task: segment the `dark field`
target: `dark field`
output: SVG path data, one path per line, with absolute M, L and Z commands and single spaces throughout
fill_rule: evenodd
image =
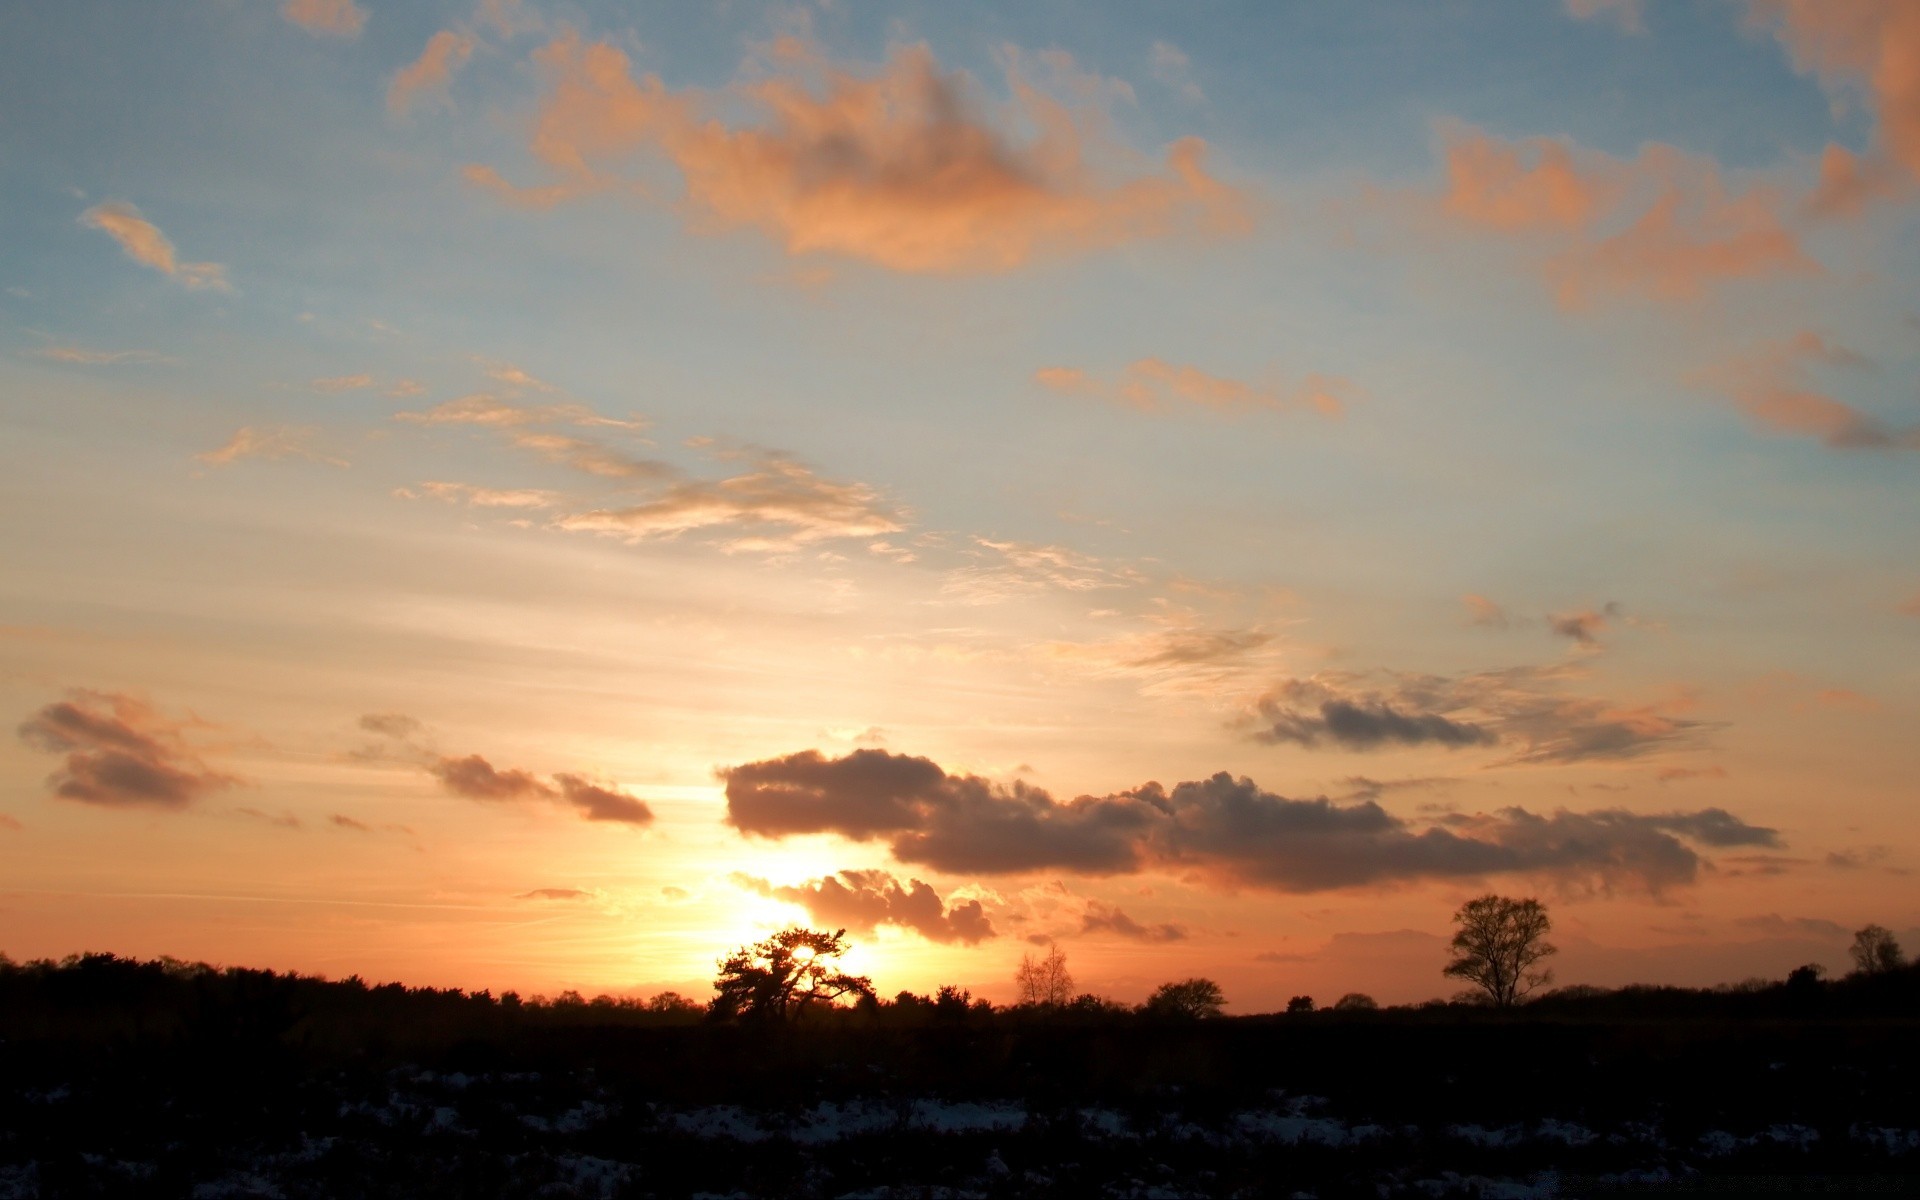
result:
M 1539 1196 L 1721 1192 L 1920 1193 L 1920 973 L 1716 991 L 1653 989 L 1548 997 L 1510 1013 L 1465 1005 L 1167 1022 L 1119 1011 L 982 1010 L 888 1003 L 782 1025 L 727 1024 L 610 1001 L 533 1005 L 486 996 L 97 957 L 0 969 L 0 1196 L 775 1196 L 828 1197 Z

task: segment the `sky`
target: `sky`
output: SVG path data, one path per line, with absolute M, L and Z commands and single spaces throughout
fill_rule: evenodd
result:
M 845 929 L 882 995 L 955 983 L 1007 1002 L 1020 958 L 1058 946 L 1081 989 L 1136 1003 L 1165 980 L 1212 977 L 1240 1013 L 1362 990 L 1387 1003 L 1442 997 L 1451 913 L 1481 893 L 1538 896 L 1552 912 L 1558 983 L 1728 983 L 1818 961 L 1839 972 L 1852 930 L 1875 921 L 1920 944 L 1914 781 L 1920 770 L 1920 6 L 1900 0 L 1371 0 L 1367 3 L 631 4 L 529 0 L 71 0 L 0 9 L 0 952 L 21 959 L 95 951 L 528 994 L 708 995 L 717 957 L 791 923 Z

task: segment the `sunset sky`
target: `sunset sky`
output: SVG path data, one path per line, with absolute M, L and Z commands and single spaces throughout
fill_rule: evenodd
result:
M 716 956 L 791 922 L 847 928 L 882 994 L 955 982 L 1005 1002 L 1021 954 L 1058 944 L 1081 988 L 1136 1003 L 1162 980 L 1209 975 L 1241 1013 L 1364 990 L 1389 1003 L 1441 996 L 1450 913 L 1477 893 L 1539 895 L 1553 912 L 1559 982 L 1707 984 L 1845 960 L 1850 931 L 1873 920 L 1920 942 L 1920 4 L 1899 0 L 1369 0 L 1365 3 L 631 4 L 529 0 L 68 0 L 0 9 L 0 952 L 20 959 L 92 950 L 521 993 L 708 994 Z

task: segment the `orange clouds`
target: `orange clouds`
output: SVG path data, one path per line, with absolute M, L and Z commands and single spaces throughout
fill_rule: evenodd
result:
M 471 35 L 450 30 L 442 30 L 432 35 L 418 59 L 394 75 L 386 100 L 389 112 L 396 116 L 405 115 L 419 98 L 429 95 L 447 104 L 447 90 L 453 74 L 467 62 L 477 44 Z
M 614 535 L 631 541 L 674 537 L 690 531 L 732 528 L 743 531 L 723 545 L 728 550 L 784 550 L 826 539 L 841 537 L 871 537 L 903 530 L 905 515 L 885 505 L 876 492 L 864 484 L 835 482 L 818 477 L 800 464 L 769 454 L 755 471 L 715 481 L 691 480 L 676 483 L 654 498 L 633 506 L 584 512 L 559 517 L 557 528 Z
M 286 20 L 316 35 L 351 39 L 358 36 L 365 24 L 368 14 L 351 0 L 286 0 L 280 11 Z
M 1729 281 L 1819 271 L 1784 221 L 1785 199 L 1778 189 L 1757 185 L 1739 190 L 1730 188 L 1717 163 L 1660 144 L 1647 145 L 1635 159 L 1625 160 L 1549 138 L 1501 139 L 1472 128 L 1456 128 L 1445 138 L 1447 188 L 1424 201 L 1433 216 L 1455 228 L 1511 235 L 1528 246 L 1561 307 L 1581 310 L 1599 301 L 1633 298 L 1674 302 L 1699 299 L 1713 287 Z
M 1825 83 L 1860 86 L 1879 117 L 1881 139 L 1890 153 L 1914 176 L 1920 179 L 1920 6 L 1905 0 L 1748 0 L 1749 20 L 1768 29 L 1787 47 L 1798 70 L 1817 74 Z
M 837 253 L 907 272 L 989 272 L 1010 270 L 1045 254 L 1089 249 L 1191 229 L 1217 233 L 1247 226 L 1245 197 L 1206 172 L 1204 143 L 1189 137 L 1172 145 L 1163 170 L 1113 182 L 1089 160 L 1097 148 L 1084 120 L 1010 71 L 1016 120 L 1038 132 L 1024 142 L 1004 134 L 979 114 L 965 73 L 943 73 L 924 46 L 900 50 L 877 76 L 821 67 L 822 89 L 790 75 L 740 87 L 738 96 L 765 112 L 764 125 L 729 126 L 704 93 L 668 90 L 656 76 L 633 79 L 625 53 L 606 43 L 587 44 L 570 32 L 535 54 L 553 82 L 531 135 L 532 154 L 564 180 L 564 189 L 515 187 L 486 166 L 469 167 L 467 179 L 517 202 L 539 208 L 591 190 L 635 183 L 619 169 L 642 150 L 656 151 L 676 168 L 684 183 L 686 212 L 698 229 L 758 228 L 794 254 Z M 813 70 L 810 54 L 786 54 L 780 61 L 796 72 Z
M 1892 430 L 1872 415 L 1816 389 L 1809 378 L 1813 367 L 1862 369 L 1871 365 L 1864 357 L 1813 332 L 1803 331 L 1791 338 L 1764 344 L 1747 356 L 1699 374 L 1697 382 L 1726 394 L 1759 428 L 1780 435 L 1816 438 L 1831 447 L 1843 449 L 1920 449 L 1920 429 Z
M 1579 19 L 1591 19 L 1605 15 L 1611 18 L 1627 33 L 1645 33 L 1643 0 L 1566 0 L 1566 6 L 1570 14 Z
M 199 461 L 212 466 L 225 466 L 245 458 L 261 458 L 273 461 L 299 459 L 341 467 L 349 466 L 347 461 L 321 453 L 313 444 L 319 432 L 311 427 L 242 427 L 221 447 L 195 456 Z
M 1225 413 L 1309 408 L 1331 418 L 1343 412 L 1342 395 L 1357 391 L 1352 382 L 1336 377 L 1309 373 L 1297 388 L 1287 389 L 1271 384 L 1258 386 L 1209 373 L 1191 365 L 1174 364 L 1153 356 L 1130 363 L 1116 380 L 1101 380 L 1076 367 L 1046 367 L 1035 372 L 1034 381 L 1057 392 L 1091 395 L 1151 412 L 1164 412 L 1187 404 Z
M 110 201 L 88 208 L 79 219 L 83 225 L 103 231 L 116 240 L 127 256 L 170 277 L 190 289 L 231 290 L 222 265 L 214 263 L 193 263 L 179 261 L 173 243 L 131 204 L 120 201 Z
M 1872 203 L 1899 198 L 1906 189 L 1906 182 L 1895 167 L 1880 159 L 1860 157 L 1837 145 L 1829 144 L 1824 150 L 1820 165 L 1818 185 L 1804 206 L 1807 215 L 1815 218 L 1849 220 L 1859 218 Z

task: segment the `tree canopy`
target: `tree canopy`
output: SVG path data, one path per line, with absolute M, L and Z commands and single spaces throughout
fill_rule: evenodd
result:
M 1542 960 L 1558 951 L 1543 939 L 1552 925 L 1544 907 L 1534 898 L 1517 899 L 1489 894 L 1468 901 L 1453 917 L 1458 927 L 1451 944 L 1455 956 L 1442 971 L 1446 975 L 1465 979 L 1481 988 L 1494 1006 L 1509 1007 L 1535 989 L 1552 981 L 1552 971 L 1533 969 Z
M 838 970 L 838 961 L 848 950 L 844 928 L 830 934 L 797 926 L 786 929 L 761 942 L 740 948 L 720 963 L 712 1011 L 716 1016 L 781 1021 L 818 1007 L 830 1007 L 846 997 L 873 998 L 874 992 L 870 979 Z
M 1145 1003 L 1144 1011 L 1153 1016 L 1193 1019 L 1221 1016 L 1225 1002 L 1224 994 L 1218 984 L 1210 979 L 1195 977 L 1178 982 L 1169 982 L 1160 986 Z

